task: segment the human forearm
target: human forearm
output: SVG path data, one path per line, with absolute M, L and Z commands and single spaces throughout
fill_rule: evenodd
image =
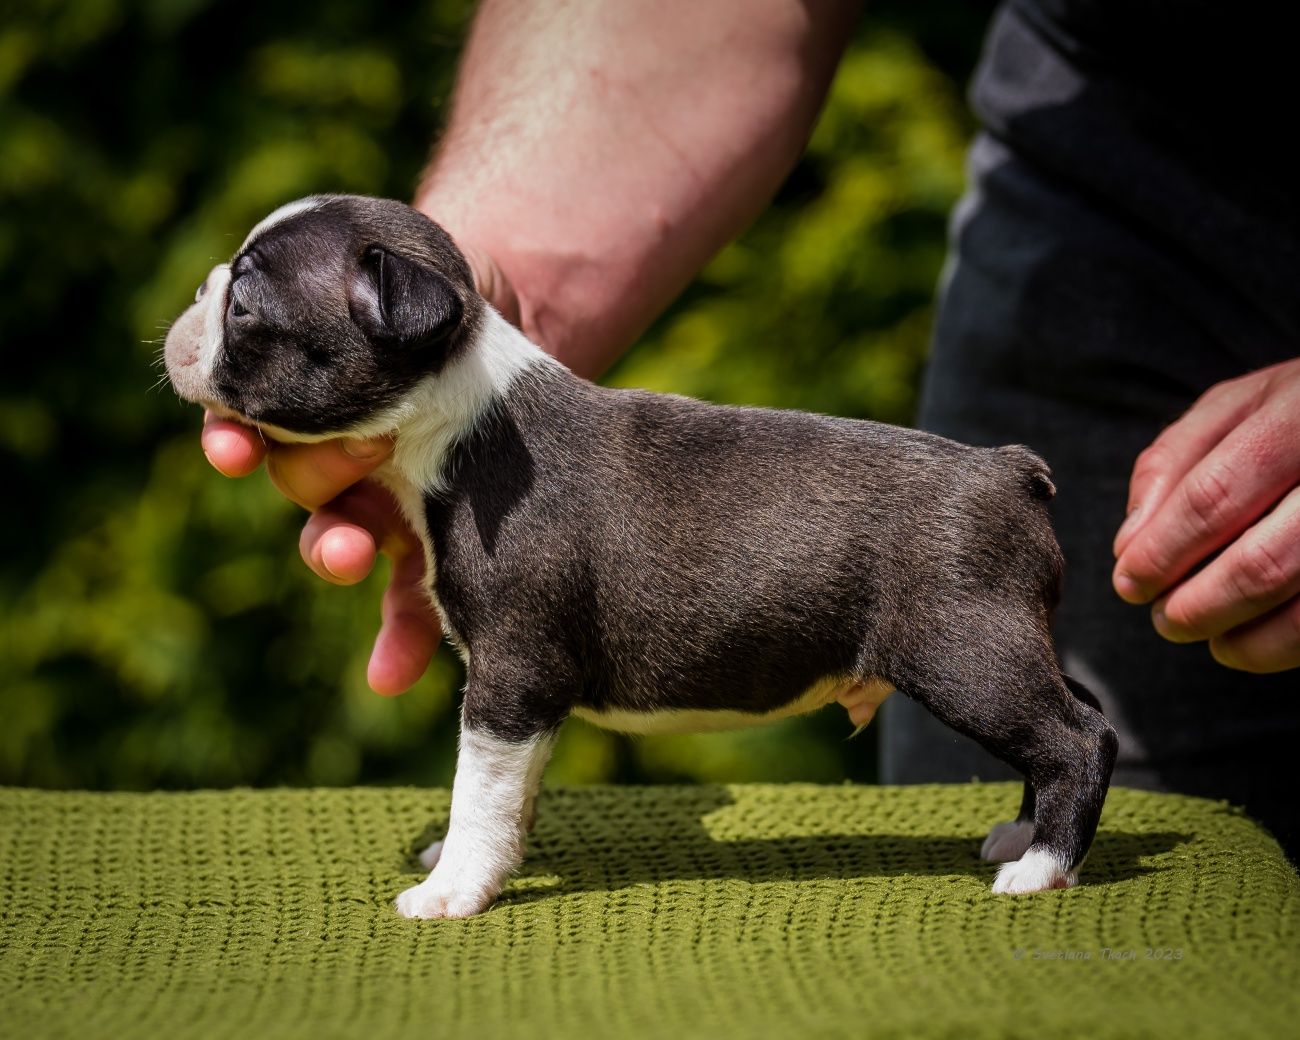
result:
M 463 60 L 450 122 L 417 195 L 416 205 L 445 225 L 470 253 L 480 280 L 502 277 L 508 288 L 491 293 L 528 334 L 584 375 L 596 375 L 615 358 L 721 246 L 741 230 L 766 203 L 802 150 L 857 11 L 855 2 L 760 0 L 730 4 L 701 4 L 696 0 L 578 0 L 569 4 L 489 0 L 480 9 Z

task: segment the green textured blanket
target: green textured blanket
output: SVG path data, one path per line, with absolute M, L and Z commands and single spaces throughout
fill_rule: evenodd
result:
M 992 868 L 977 860 L 978 842 L 991 824 L 1014 814 L 1020 793 L 1009 784 L 910 788 L 783 786 L 564 789 L 545 792 L 530 858 L 497 907 L 464 922 L 409 922 L 394 915 L 391 899 L 420 876 L 413 852 L 445 823 L 448 793 L 398 788 L 131 795 L 0 790 L 0 1034 L 21 1037 L 497 1037 L 816 1037 L 1295 1036 L 1300 1018 L 1300 881 L 1270 836 L 1223 804 L 1114 789 L 1080 888 L 1019 898 L 990 895 Z

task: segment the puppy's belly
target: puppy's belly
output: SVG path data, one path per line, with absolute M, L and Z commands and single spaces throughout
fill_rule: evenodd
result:
M 618 708 L 599 710 L 579 706 L 574 708 L 572 714 L 599 727 L 620 732 L 647 735 L 727 730 L 745 728 L 815 711 L 831 703 L 839 703 L 848 711 L 851 723 L 860 728 L 870 722 L 879 706 L 894 690 L 890 684 L 876 677 L 860 680 L 839 676 L 820 680 L 788 703 L 771 711 L 758 713 L 735 710 L 712 710 L 667 708 L 640 711 Z

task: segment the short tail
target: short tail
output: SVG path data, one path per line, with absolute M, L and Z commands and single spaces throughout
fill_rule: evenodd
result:
M 1010 445 L 997 449 L 1015 467 L 1021 476 L 1026 489 L 1031 496 L 1042 501 L 1050 501 L 1056 494 L 1056 487 L 1052 481 L 1050 468 L 1041 457 L 1024 445 Z

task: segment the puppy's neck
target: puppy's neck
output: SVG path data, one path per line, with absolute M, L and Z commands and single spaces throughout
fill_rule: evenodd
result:
M 396 434 L 396 447 L 384 475 L 391 482 L 400 482 L 422 492 L 445 490 L 447 483 L 446 461 L 451 447 L 504 399 L 517 379 L 532 368 L 560 364 L 531 342 L 491 307 L 485 305 L 478 333 L 438 373 L 427 377 L 377 424 Z

